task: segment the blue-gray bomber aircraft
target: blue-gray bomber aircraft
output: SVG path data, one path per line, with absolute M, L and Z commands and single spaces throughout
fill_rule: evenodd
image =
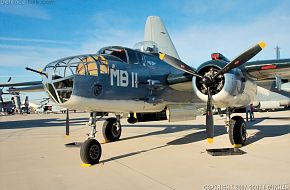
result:
M 45 90 L 52 101 L 68 109 L 86 111 L 90 112 L 90 124 L 91 130 L 86 141 L 81 145 L 80 155 L 83 162 L 89 164 L 95 164 L 99 162 L 102 152 L 100 144 L 95 138 L 97 117 L 102 113 L 114 113 L 116 117 L 106 119 L 102 130 L 105 139 L 109 141 L 119 141 L 122 132 L 120 118 L 127 117 L 130 124 L 142 121 L 154 121 L 167 119 L 169 122 L 190 120 L 194 120 L 197 115 L 206 115 L 206 133 L 209 144 L 213 142 L 214 134 L 214 126 L 212 108 L 226 108 L 226 115 L 225 124 L 228 129 L 230 142 L 234 145 L 246 145 L 246 124 L 242 116 L 235 116 L 231 118 L 231 114 L 235 108 L 243 107 L 253 102 L 257 91 L 256 81 L 278 77 L 288 79 L 290 74 L 290 59 L 256 61 L 252 62 L 247 62 L 265 47 L 265 42 L 259 42 L 230 61 L 220 53 L 212 53 L 212 60 L 202 63 L 196 70 L 181 61 L 170 38 L 168 33 L 160 18 L 155 16 L 149 16 L 145 26 L 145 41 L 137 44 L 133 49 L 118 46 L 106 47 L 101 49 L 95 54 L 79 55 L 60 59 L 46 65 L 42 71 L 26 68 L 42 75 L 42 81 L 38 81 L 18 83 L 1 83 L 2 87 L 10 87 L 9 91 L 30 91 Z M 66 134 L 69 135 L 68 114 L 67 121 Z M 24 86 L 16 88 L 10 86 Z

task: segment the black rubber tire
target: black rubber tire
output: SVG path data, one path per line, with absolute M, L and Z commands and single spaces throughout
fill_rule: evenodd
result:
M 127 120 L 128 123 L 133 124 L 137 123 L 139 121 L 137 119 L 133 117 L 129 117 Z
M 103 125 L 103 130 L 102 128 L 103 135 L 105 139 L 111 142 L 118 141 L 120 138 L 122 130 L 120 122 L 115 118 L 107 118 Z
M 85 164 L 89 164 L 93 165 L 94 164 L 98 164 L 101 157 L 102 151 L 102 149 L 100 143 L 95 139 L 88 139 L 81 145 L 80 150 L 80 155 L 81 159 Z
M 246 123 L 242 117 L 240 116 L 235 116 L 231 118 L 231 120 L 228 133 L 229 133 L 229 137 L 231 144 L 238 144 L 242 145 L 242 146 L 246 144 L 247 135 L 246 128 Z

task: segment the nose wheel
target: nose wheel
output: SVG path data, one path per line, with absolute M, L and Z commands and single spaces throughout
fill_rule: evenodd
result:
M 226 115 L 225 127 L 227 128 L 227 131 L 229 135 L 229 139 L 232 145 L 233 145 L 236 147 L 244 146 L 246 144 L 247 136 L 246 122 L 244 120 L 241 116 L 235 116 L 231 117 L 231 113 L 235 110 L 233 109 L 227 108 Z
M 91 127 L 91 131 L 88 135 L 88 139 L 81 145 L 80 150 L 80 156 L 83 163 L 87 164 L 91 164 L 91 165 L 99 163 L 100 157 L 101 159 L 102 149 L 100 143 L 95 139 L 96 131 L 97 133 L 96 126 L 96 122 L 100 120 L 103 116 L 103 114 L 100 118 L 96 119 L 97 113 L 95 112 L 91 112 L 90 116 L 89 125 Z M 120 122 L 120 116 L 116 114 L 116 118 L 107 118 L 103 125 L 103 135 L 106 141 L 118 141 L 120 138 L 122 130 Z
M 99 163 L 100 157 L 101 159 L 102 149 L 100 143 L 95 139 L 88 139 L 81 145 L 80 152 L 80 156 L 83 163 L 87 164 L 91 164 L 91 165 Z
M 244 120 L 241 116 L 235 116 L 231 118 L 231 120 L 228 133 L 229 133 L 229 137 L 231 144 L 241 146 L 245 145 L 246 143 L 247 134 L 246 129 L 246 124 Z

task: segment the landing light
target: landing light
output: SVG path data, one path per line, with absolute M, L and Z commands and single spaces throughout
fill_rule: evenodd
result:
M 276 69 L 277 67 L 277 66 L 273 64 L 269 65 L 266 65 L 261 67 L 261 70 L 263 70 Z

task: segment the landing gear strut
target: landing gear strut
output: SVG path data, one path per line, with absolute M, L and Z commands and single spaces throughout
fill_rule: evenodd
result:
M 228 107 L 227 109 L 227 113 L 226 124 L 225 124 L 228 130 L 229 138 L 232 145 L 238 146 L 242 146 L 246 144 L 247 133 L 246 130 L 246 123 L 242 117 L 240 116 L 235 116 L 230 119 L 230 115 L 232 111 Z
M 80 152 L 80 156 L 82 161 L 86 164 L 95 164 L 99 163 L 100 157 L 101 159 L 102 149 L 100 144 L 95 138 L 94 140 L 97 131 L 96 128 L 96 122 L 100 120 L 104 115 L 103 115 L 97 119 L 97 112 L 91 112 L 90 115 L 89 126 L 90 124 L 91 129 L 90 133 L 88 135 L 88 139 L 81 145 Z M 116 118 L 107 118 L 103 125 L 103 135 L 106 141 L 118 141 L 121 135 L 121 131 L 120 116 L 118 115 L 117 114 Z

